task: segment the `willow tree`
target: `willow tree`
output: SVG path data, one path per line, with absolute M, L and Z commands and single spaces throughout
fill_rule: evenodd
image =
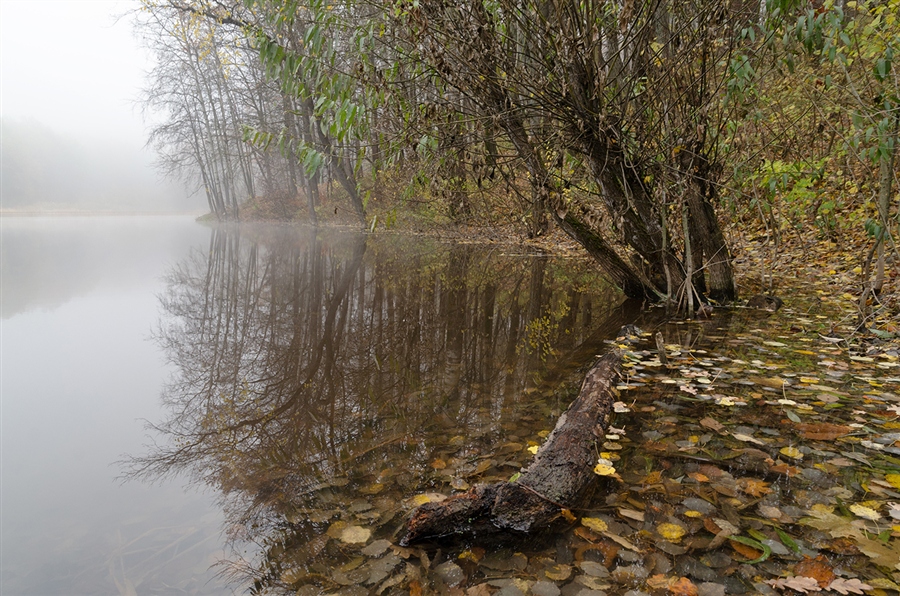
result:
M 356 80 L 377 92 L 398 93 L 414 76 L 416 86 L 435 90 L 421 93 L 449 105 L 465 105 L 472 111 L 467 116 L 501 133 L 501 142 L 517 155 L 530 183 L 531 197 L 528 218 L 531 235 L 544 233 L 551 219 L 584 247 L 629 296 L 653 299 L 674 298 L 679 291 L 690 301 L 697 290 L 722 301 L 736 298 L 729 252 L 715 214 L 718 134 L 722 119 L 719 92 L 724 85 L 735 29 L 747 19 L 721 0 L 686 0 L 613 3 L 589 0 L 519 1 L 505 0 L 452 2 L 439 0 L 381 3 L 287 3 L 259 0 L 253 4 L 276 22 L 296 27 L 302 16 L 307 28 L 303 37 L 311 47 L 322 48 L 319 36 L 329 36 L 322 23 L 340 24 L 346 44 L 339 60 L 346 65 L 338 79 L 314 75 L 323 103 L 345 110 L 354 95 L 343 86 L 347 73 L 360 73 Z M 302 95 L 309 80 L 310 56 L 333 56 L 333 41 L 322 51 L 297 53 L 271 36 L 260 37 L 261 56 L 273 73 L 295 84 Z

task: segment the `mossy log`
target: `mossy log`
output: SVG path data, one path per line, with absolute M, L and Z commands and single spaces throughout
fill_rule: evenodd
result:
M 597 460 L 597 443 L 603 439 L 609 424 L 617 394 L 615 387 L 621 374 L 621 352 L 613 351 L 602 357 L 586 374 L 579 394 L 559 420 L 529 466 L 523 469 L 515 481 L 476 486 L 466 492 L 435 503 L 427 503 L 415 509 L 407 523 L 406 534 L 400 543 L 405 545 L 425 541 L 436 541 L 450 537 L 502 532 L 525 534 L 547 528 L 562 516 L 563 509 L 577 508 L 596 476 L 593 471 Z

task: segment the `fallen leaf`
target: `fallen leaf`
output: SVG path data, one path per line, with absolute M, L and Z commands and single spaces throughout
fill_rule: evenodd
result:
M 348 526 L 341 532 L 340 539 L 342 542 L 350 544 L 366 543 L 371 535 L 371 530 L 366 529 L 359 526 Z
M 682 527 L 676 524 L 670 523 L 662 523 L 657 526 L 657 531 L 662 537 L 671 542 L 678 543 L 686 533 L 686 530 Z
M 787 457 L 798 460 L 803 458 L 803 453 L 796 448 L 792 446 L 782 448 L 778 452 Z
M 685 577 L 681 577 L 668 588 L 669 593 L 675 596 L 698 596 L 699 592 L 698 587 Z
M 804 576 L 816 579 L 820 587 L 824 588 L 830 584 L 836 577 L 831 566 L 828 565 L 824 557 L 820 555 L 814 559 L 808 557 L 796 564 L 793 571 L 796 576 Z
M 755 478 L 745 477 L 737 480 L 737 487 L 744 493 L 754 497 L 761 497 L 772 492 L 767 482 Z
M 719 432 L 726 427 L 711 417 L 707 417 L 700 420 L 699 424 L 705 428 L 707 428 L 715 432 Z
M 846 435 L 852 431 L 852 428 L 848 426 L 824 423 L 803 423 L 794 425 L 800 432 L 802 437 L 807 439 L 814 440 L 830 441 L 842 436 Z
M 843 595 L 852 594 L 863 594 L 865 590 L 872 590 L 874 587 L 855 578 L 851 579 L 839 578 L 835 578 L 827 587 L 828 590 L 836 591 Z
M 873 521 L 880 519 L 881 515 L 875 510 L 861 504 L 853 504 L 848 507 L 850 511 L 859 517 Z
M 761 557 L 763 553 L 755 548 L 734 540 L 730 540 L 730 544 L 734 550 L 746 559 L 751 560 L 755 560 Z
M 588 517 L 586 517 L 581 520 L 582 525 L 594 531 L 602 533 L 608 530 L 608 525 L 603 519 Z
M 766 583 L 780 590 L 789 589 L 804 593 L 815 592 L 822 591 L 816 579 L 802 576 L 795 576 L 795 577 L 773 580 L 766 580 Z

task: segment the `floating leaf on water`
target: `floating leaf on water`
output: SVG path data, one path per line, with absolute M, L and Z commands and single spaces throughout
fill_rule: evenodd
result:
M 348 526 L 341 532 L 340 539 L 343 542 L 349 544 L 358 544 L 367 542 L 371 535 L 371 530 L 357 526 Z
M 582 525 L 594 531 L 602 533 L 608 531 L 608 525 L 603 519 L 588 517 L 586 517 L 581 520 Z
M 671 542 L 676 543 L 680 542 L 680 541 L 686 533 L 686 531 L 682 526 L 671 523 L 662 523 L 657 526 L 657 531 L 662 537 Z
M 782 448 L 778 452 L 787 457 L 794 459 L 799 460 L 803 458 L 803 453 L 796 448 L 792 446 Z

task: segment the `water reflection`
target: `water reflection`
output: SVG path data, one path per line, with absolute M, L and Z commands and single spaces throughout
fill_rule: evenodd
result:
M 164 396 L 171 416 L 158 426 L 169 442 L 134 463 L 136 472 L 155 476 L 185 469 L 223 494 L 233 539 L 261 546 L 257 558 L 234 563 L 233 574 L 254 580 L 256 588 L 314 589 L 396 582 L 397 556 L 339 571 L 365 543 L 384 538 L 395 542 L 413 495 L 425 491 L 451 492 L 472 482 L 510 477 L 529 456 L 525 444 L 550 427 L 572 396 L 571 373 L 591 361 L 603 341 L 634 314 L 633 307 L 615 307 L 619 294 L 595 278 L 582 262 L 421 240 L 265 227 L 215 230 L 207 256 L 199 253 L 172 269 L 162 301 L 164 317 L 157 337 L 178 372 Z

